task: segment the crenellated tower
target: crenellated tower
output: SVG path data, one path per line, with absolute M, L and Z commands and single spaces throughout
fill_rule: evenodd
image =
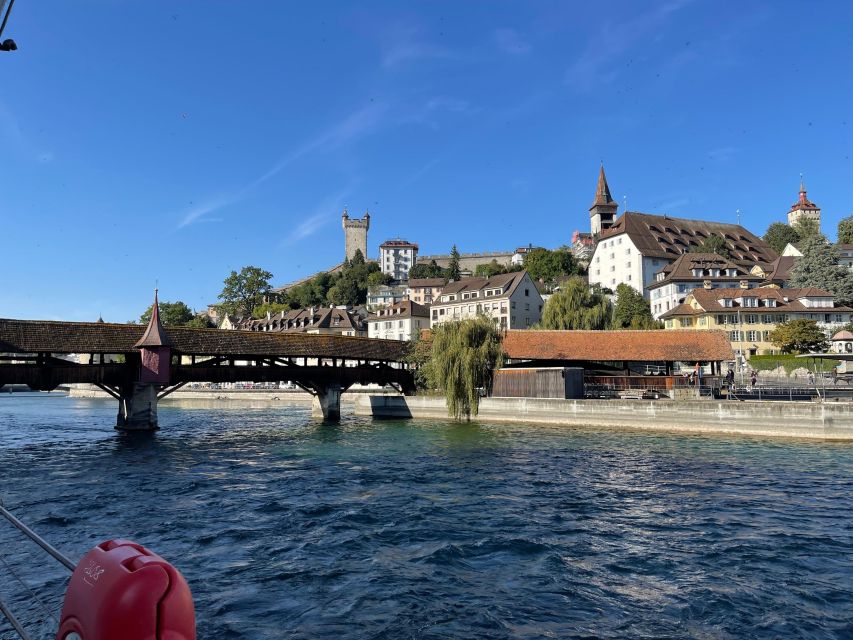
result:
M 344 208 L 342 215 L 342 224 L 345 234 L 345 260 L 351 260 L 355 254 L 356 250 L 360 250 L 365 259 L 368 259 L 367 246 L 367 236 L 370 224 L 370 215 L 367 210 L 362 219 L 350 219 L 346 208 Z

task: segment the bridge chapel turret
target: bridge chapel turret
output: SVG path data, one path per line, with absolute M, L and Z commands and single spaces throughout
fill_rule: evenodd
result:
M 591 233 L 596 236 L 603 230 L 609 228 L 614 222 L 618 206 L 611 196 L 602 163 L 599 175 L 593 203 L 589 210 L 590 214 Z
M 141 362 L 139 383 L 147 384 L 168 384 L 170 377 L 171 347 L 173 343 L 161 323 L 159 316 L 158 292 L 156 288 L 151 316 L 145 332 L 142 337 L 133 347 L 140 350 Z
M 346 208 L 344 208 L 342 215 L 342 224 L 345 234 L 345 260 L 351 260 L 355 254 L 356 250 L 360 250 L 364 258 L 368 259 L 367 246 L 367 236 L 370 224 L 370 214 L 366 211 L 362 219 L 350 219 Z

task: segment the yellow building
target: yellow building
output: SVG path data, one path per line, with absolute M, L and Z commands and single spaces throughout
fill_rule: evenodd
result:
M 827 339 L 842 326 L 850 321 L 853 309 L 836 305 L 832 294 L 816 288 L 784 289 L 772 287 L 749 289 L 696 289 L 686 297 L 684 302 L 661 316 L 666 329 L 679 330 L 683 329 L 720 330 L 726 331 L 734 352 L 747 356 L 778 353 L 779 349 L 770 340 L 770 333 L 778 324 L 799 319 L 814 320 L 827 334 Z

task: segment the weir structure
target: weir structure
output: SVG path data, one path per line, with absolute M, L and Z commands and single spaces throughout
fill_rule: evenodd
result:
M 317 334 L 235 331 L 181 327 L 162 327 L 156 293 L 151 318 L 147 327 L 136 325 L 0 319 L 0 388 L 8 384 L 24 384 L 35 390 L 52 390 L 64 384 L 84 383 L 93 384 L 119 401 L 116 429 L 132 431 L 149 431 L 158 429 L 157 402 L 189 382 L 227 383 L 236 382 L 291 382 L 315 396 L 315 405 L 326 421 L 340 420 L 340 395 L 355 384 L 389 385 L 407 395 L 415 390 L 413 371 L 406 361 L 408 342 Z

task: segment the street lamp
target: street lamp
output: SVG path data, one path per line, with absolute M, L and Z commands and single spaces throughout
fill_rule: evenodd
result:
M 6 0 L 0 0 L 0 14 L 3 14 L 2 23 L 0 23 L 0 35 L 1 37 L 5 28 L 15 0 L 9 0 L 8 8 L 6 8 Z M 15 51 L 18 47 L 14 40 L 10 39 L 0 41 L 0 51 Z

